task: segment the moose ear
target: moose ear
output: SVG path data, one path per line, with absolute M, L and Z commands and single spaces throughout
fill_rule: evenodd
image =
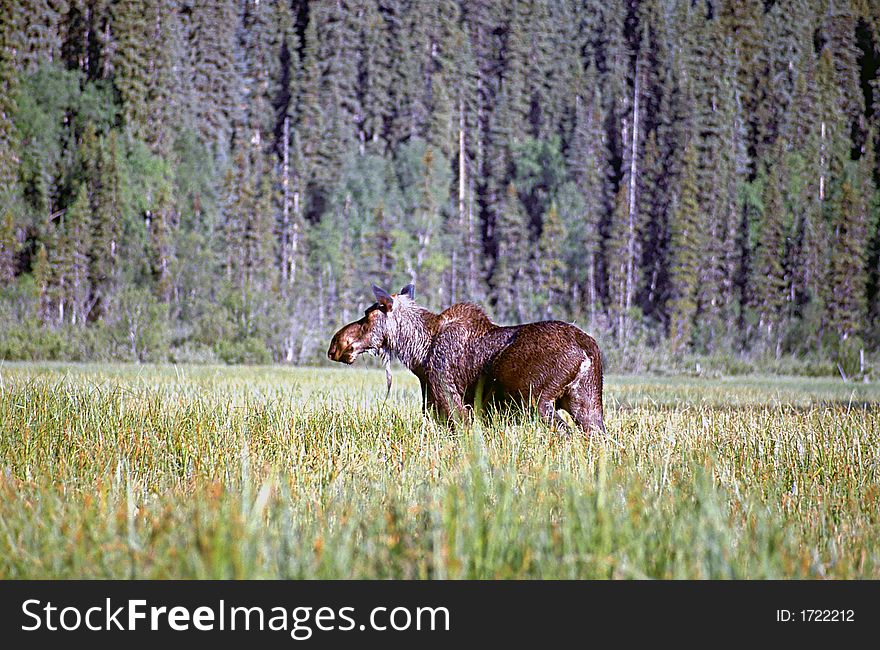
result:
M 374 284 L 373 283 L 372 289 L 377 302 L 387 311 L 391 311 L 393 304 L 393 298 L 389 293 Z
M 407 296 L 410 300 L 414 300 L 414 286 L 411 282 L 410 284 L 408 284 L 400 290 L 399 294 Z

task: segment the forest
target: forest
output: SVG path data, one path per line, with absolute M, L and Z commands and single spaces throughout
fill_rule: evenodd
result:
M 835 374 L 865 374 L 864 359 L 880 350 L 880 8 L 879 0 L 211 0 L 0 0 L 0 359 L 109 360 L 310 364 L 323 360 L 331 332 L 369 306 L 373 281 L 393 291 L 414 281 L 418 301 L 435 310 L 463 300 L 478 302 L 501 324 L 553 318 L 577 323 L 596 337 L 616 371 L 701 355 L 732 360 L 806 360 Z

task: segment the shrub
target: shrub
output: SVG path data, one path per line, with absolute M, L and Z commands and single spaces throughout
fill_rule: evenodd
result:
M 271 363 L 272 359 L 271 353 L 263 341 L 255 337 L 248 337 L 240 341 L 229 341 L 225 340 L 218 343 L 216 350 L 217 356 L 224 362 L 228 364 L 266 364 Z

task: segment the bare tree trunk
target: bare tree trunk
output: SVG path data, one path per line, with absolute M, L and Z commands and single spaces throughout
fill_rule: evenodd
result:
M 296 281 L 298 248 L 300 235 L 299 231 L 300 219 L 300 193 L 297 187 L 293 194 L 293 213 L 294 217 L 291 235 L 289 269 L 289 283 L 292 287 Z
M 452 304 L 456 303 L 457 262 L 457 252 L 454 248 L 452 252 L 450 287 L 450 303 Z
M 289 237 L 290 219 L 289 154 L 289 117 L 285 117 L 283 124 L 283 136 L 284 144 L 283 148 L 282 179 L 283 196 L 281 234 L 281 259 L 282 291 L 286 293 L 286 288 L 290 281 L 290 244 Z
M 819 190 L 819 200 L 824 202 L 825 194 L 825 172 L 824 172 L 826 161 L 826 155 L 825 157 L 826 147 L 825 143 L 826 135 L 826 124 L 823 120 L 821 124 L 820 133 L 821 140 L 820 149 L 820 167 Z
M 468 209 L 468 225 L 467 242 L 468 248 L 467 252 L 468 256 L 468 287 L 469 299 L 475 299 L 475 295 L 477 288 L 477 273 L 475 255 L 474 221 L 473 216 L 473 198 L 474 194 L 473 187 L 473 178 L 469 178 Z
M 596 285 L 595 278 L 595 254 L 591 254 L 588 268 L 589 276 L 588 280 L 590 307 L 589 305 L 590 320 L 591 328 L 595 322 Z
M 460 97 L 459 104 L 459 177 L 458 190 L 459 218 L 459 233 L 463 232 L 465 225 L 466 176 L 465 120 L 464 105 L 463 97 Z M 453 258 L 453 291 L 452 302 L 455 303 L 456 260 Z M 470 238 L 470 225 L 468 225 L 467 244 L 468 251 L 470 250 L 471 243 Z M 468 270 L 468 282 L 470 279 L 470 267 Z M 470 252 L 468 252 L 468 260 L 470 262 L 471 256 Z M 452 255 L 455 257 L 455 250 Z
M 633 113 L 632 134 L 630 159 L 629 198 L 629 210 L 626 277 L 625 298 L 625 310 L 627 311 L 631 308 L 634 294 L 634 273 L 636 249 L 636 242 L 637 204 L 636 197 L 638 166 L 639 110 L 640 78 L 640 68 L 638 58 L 636 62 L 633 98 Z
M 83 34 L 83 58 L 80 66 L 87 77 L 89 73 L 89 64 L 90 60 L 89 55 L 89 42 L 91 34 L 91 8 L 89 4 L 85 4 L 84 19 L 85 28 Z

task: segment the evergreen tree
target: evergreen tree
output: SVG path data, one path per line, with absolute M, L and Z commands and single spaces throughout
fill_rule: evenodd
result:
M 227 160 L 232 140 L 233 125 L 237 122 L 240 108 L 240 88 L 239 73 L 235 64 L 235 54 L 237 50 L 236 30 L 238 25 L 238 18 L 235 0 L 217 0 L 200 6 L 198 11 L 193 12 L 189 27 L 189 41 L 196 98 L 197 126 L 203 140 L 223 161 Z
M 543 220 L 543 227 L 538 241 L 536 261 L 537 279 L 535 290 L 538 308 L 542 316 L 547 319 L 562 318 L 564 313 L 562 301 L 566 287 L 565 282 L 565 262 L 562 257 L 562 250 L 568 235 L 555 202 L 549 208 Z
M 502 321 L 513 321 L 522 322 L 526 320 L 529 307 L 529 265 L 531 245 L 526 215 L 519 200 L 515 186 L 511 183 L 507 188 L 498 226 L 498 256 L 493 270 L 490 284 L 493 290 L 496 318 Z
M 0 187 L 5 188 L 0 194 L 0 201 L 6 192 L 14 192 L 18 174 L 17 169 L 19 162 L 18 141 L 13 118 L 16 111 L 16 97 L 18 90 L 18 76 L 15 55 L 17 48 L 16 37 L 20 37 L 20 28 L 14 19 L 15 9 L 11 0 L 4 0 L 0 5 L 0 11 L 5 18 L 0 25 Z
M 358 100 L 363 109 L 358 124 L 358 136 L 362 153 L 368 150 L 372 152 L 384 153 L 389 147 L 388 138 L 394 107 L 392 103 L 394 88 L 394 79 L 392 75 L 391 46 L 391 33 L 388 23 L 382 14 L 377 2 L 371 0 L 363 3 L 360 9 L 360 41 L 358 83 Z
M 776 154 L 764 171 L 762 203 L 752 267 L 751 299 L 758 316 L 758 328 L 762 337 L 772 345 L 778 357 L 781 352 L 781 328 L 787 296 L 787 279 L 783 265 L 786 237 L 786 207 L 783 194 L 785 173 L 779 147 Z
M 51 322 L 53 317 L 52 313 L 51 294 L 52 270 L 45 244 L 40 243 L 37 249 L 33 266 L 33 272 L 36 288 L 36 297 L 38 305 L 38 312 L 40 320 L 45 324 Z
M 162 303 L 169 305 L 176 295 L 175 277 L 175 232 L 179 222 L 179 216 L 170 193 L 171 189 L 168 183 L 163 183 L 159 190 L 154 209 L 148 212 L 149 257 L 153 276 L 155 297 Z
M 29 0 L 26 2 L 18 3 L 8 11 L 4 11 L 4 20 L 15 17 L 14 27 L 18 33 L 17 38 L 18 60 L 22 69 L 30 74 L 43 65 L 61 61 L 62 35 L 62 23 L 68 8 L 68 0 Z
M 865 288 L 867 280 L 866 271 L 867 215 L 866 197 L 871 195 L 868 178 L 862 178 L 860 184 L 854 176 L 858 176 L 858 170 L 850 170 L 835 188 L 830 202 L 831 207 L 833 234 L 831 244 L 831 257 L 828 280 L 829 288 L 828 304 L 830 327 L 835 337 L 843 341 L 863 334 L 867 311 Z
M 265 174 L 252 210 L 248 212 L 248 220 L 245 227 L 245 250 L 246 284 L 254 291 L 267 292 L 277 285 L 274 260 L 275 256 L 274 224 L 276 215 L 275 192 L 269 175 Z
M 109 136 L 102 149 L 100 161 L 100 176 L 101 182 L 94 198 L 94 234 L 93 238 L 90 280 L 95 295 L 97 315 L 103 316 L 121 282 L 120 258 L 123 232 L 123 222 L 126 210 L 124 192 L 125 177 L 118 135 L 114 130 Z
M 175 128 L 180 122 L 179 71 L 175 70 L 175 62 L 184 60 L 182 30 L 179 14 L 178 0 L 163 0 L 159 3 L 143 0 L 115 4 L 113 10 L 113 29 L 116 39 L 116 47 L 113 65 L 115 72 L 114 83 L 122 98 L 125 111 L 126 125 L 133 136 L 147 142 L 154 152 L 166 155 L 170 152 Z
M 85 184 L 81 184 L 74 201 L 64 214 L 62 230 L 58 244 L 55 275 L 57 279 L 59 292 L 59 320 L 84 326 L 90 310 L 89 262 L 88 255 L 91 244 L 92 218 L 88 192 Z
M 15 221 L 11 212 L 7 211 L 0 220 L 0 280 L 4 285 L 12 282 L 15 276 L 16 268 L 16 256 L 20 248 L 20 244 L 16 230 Z
M 585 302 L 586 312 L 590 314 L 590 320 L 594 320 L 599 304 L 603 283 L 601 278 L 600 253 L 601 236 L 600 227 L 610 210 L 609 181 L 611 173 L 610 154 L 604 129 L 606 119 L 601 93 L 597 83 L 595 66 L 586 71 L 581 87 L 589 94 L 576 97 L 576 111 L 573 141 L 569 150 L 569 165 L 573 179 L 585 203 L 581 220 L 575 235 L 577 239 L 576 248 L 581 249 L 578 266 L 583 269 L 581 294 Z
M 276 118 L 274 105 L 281 90 L 281 51 L 284 37 L 279 28 L 279 5 L 285 4 L 285 0 L 280 2 L 249 0 L 245 3 L 243 26 L 244 56 L 240 75 L 247 99 L 245 122 L 245 138 L 259 149 L 267 150 L 273 145 L 272 138 L 276 128 Z
M 670 291 L 669 309 L 670 342 L 674 350 L 683 351 L 691 345 L 694 320 L 697 308 L 696 291 L 699 278 L 699 263 L 702 253 L 703 239 L 701 231 L 700 207 L 698 203 L 697 170 L 698 161 L 696 146 L 689 144 L 685 153 L 684 168 L 679 197 L 670 221 L 670 244 L 671 258 L 669 275 Z
M 394 239 L 385 204 L 382 202 L 375 208 L 372 228 L 367 235 L 365 248 L 366 262 L 365 270 L 370 278 L 375 278 L 374 282 L 380 286 L 391 286 L 395 278 L 393 272 L 396 266 Z
M 608 305 L 614 328 L 617 336 L 618 344 L 623 345 L 626 339 L 629 304 L 627 299 L 630 289 L 629 263 L 630 259 L 629 253 L 630 235 L 628 226 L 629 216 L 629 184 L 621 183 L 616 199 L 609 235 L 606 242 L 605 253 L 608 278 Z

